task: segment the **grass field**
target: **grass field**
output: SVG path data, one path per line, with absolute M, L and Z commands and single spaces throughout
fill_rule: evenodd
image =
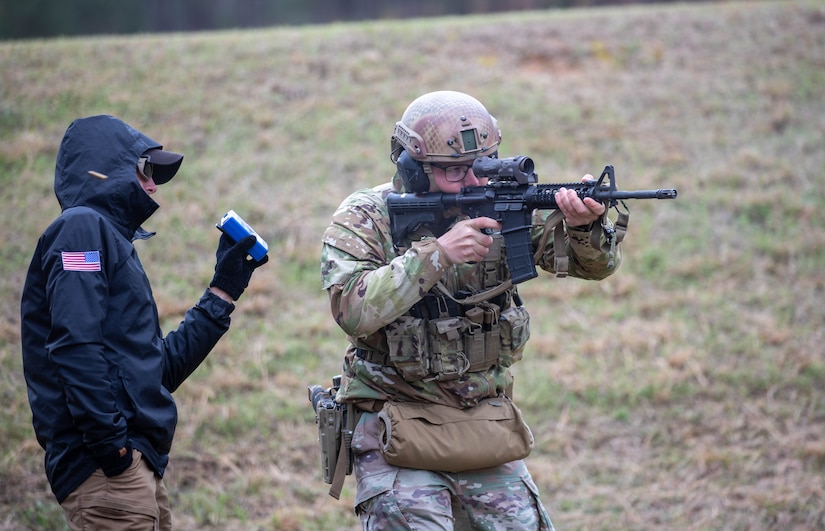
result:
M 178 177 L 155 196 L 162 208 L 144 225 L 158 236 L 136 244 L 153 284 L 165 331 L 173 328 L 211 279 L 218 233 L 212 225 L 228 208 L 238 211 L 269 240 L 273 261 L 257 273 L 233 316 L 233 329 L 176 395 L 181 416 L 167 478 L 178 529 L 358 529 L 352 510 L 354 479 L 348 478 L 340 502 L 328 496 L 320 475 L 317 433 L 305 386 L 326 383 L 339 371 L 345 338 L 332 320 L 319 278 L 320 237 L 335 207 L 351 190 L 387 181 L 394 172 L 388 156 L 392 128 L 411 99 L 430 90 L 455 89 L 475 95 L 497 118 L 504 137 L 501 156 L 528 155 L 535 160 L 540 182 L 569 181 L 613 163 L 620 188 L 676 187 L 676 202 L 634 202 L 622 268 L 599 284 L 542 275 L 520 289 L 533 321 L 531 344 L 516 372 L 515 395 L 537 439 L 529 465 L 558 530 L 815 529 L 825 528 L 825 213 L 825 8 L 816 0 L 655 5 L 177 35 L 149 35 L 0 43 L 0 192 L 3 226 L 0 239 L 0 529 L 61 529 L 64 521 L 43 474 L 43 453 L 34 438 L 20 359 L 19 303 L 24 276 L 38 235 L 59 212 L 52 188 L 55 153 L 65 128 L 76 116 L 113 113 L 187 158 Z

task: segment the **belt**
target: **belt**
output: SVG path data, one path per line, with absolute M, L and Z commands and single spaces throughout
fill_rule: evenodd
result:
M 359 358 L 368 362 L 385 366 L 389 364 L 387 354 L 380 352 L 366 349 L 356 348 L 355 352 L 355 356 Z

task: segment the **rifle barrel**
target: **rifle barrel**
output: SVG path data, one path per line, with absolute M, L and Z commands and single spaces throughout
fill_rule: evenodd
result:
M 658 189 L 656 190 L 617 191 L 610 191 L 602 192 L 597 190 L 594 194 L 594 199 L 601 200 L 613 200 L 636 199 L 675 199 L 677 196 L 677 189 Z

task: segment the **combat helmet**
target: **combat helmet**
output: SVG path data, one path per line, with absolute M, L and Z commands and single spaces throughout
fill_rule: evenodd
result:
M 464 93 L 453 91 L 437 91 L 421 95 L 409 105 L 396 125 L 391 141 L 391 159 L 397 164 L 406 189 L 411 192 L 427 191 L 432 174 L 430 163 L 454 163 L 469 162 L 480 156 L 493 156 L 501 140 L 501 135 L 496 120 L 478 100 Z

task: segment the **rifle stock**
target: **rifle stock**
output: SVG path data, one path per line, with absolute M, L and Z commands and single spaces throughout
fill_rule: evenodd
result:
M 613 165 L 607 165 L 598 179 L 575 183 L 536 184 L 536 177 L 530 157 L 519 156 L 505 159 L 481 157 L 474 161 L 473 170 L 477 177 L 495 179 L 483 186 L 464 187 L 457 195 L 438 192 L 417 194 L 403 193 L 390 193 L 387 198 L 393 242 L 398 247 L 403 247 L 406 236 L 422 225 L 434 223 L 445 210 L 458 207 L 464 215 L 471 217 L 488 217 L 500 222 L 512 282 L 516 284 L 537 276 L 531 245 L 530 231 L 533 211 L 537 209 L 558 209 L 555 199 L 555 193 L 562 188 L 575 191 L 580 199 L 589 197 L 610 207 L 616 206 L 619 201 L 631 199 L 676 199 L 678 190 L 668 189 L 626 191 L 617 190 Z

